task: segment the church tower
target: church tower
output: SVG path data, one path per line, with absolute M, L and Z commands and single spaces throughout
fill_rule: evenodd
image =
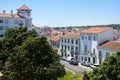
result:
M 17 15 L 18 15 L 23 18 L 25 18 L 25 27 L 29 28 L 27 29 L 32 29 L 32 23 L 31 12 L 32 10 L 24 4 L 24 5 L 17 9 Z

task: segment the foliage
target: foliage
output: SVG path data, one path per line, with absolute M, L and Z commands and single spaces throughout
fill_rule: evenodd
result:
M 8 28 L 5 33 L 5 40 L 4 38 L 5 47 L 9 48 L 7 49 L 10 50 L 17 46 L 18 44 L 18 46 L 22 44 L 23 41 L 29 37 L 36 37 L 37 35 L 36 31 L 34 30 L 29 30 L 25 27 L 21 27 L 17 28 Z
M 105 61 L 101 64 L 99 68 L 94 68 L 93 71 L 88 74 L 90 79 L 91 80 L 120 80 L 120 52 L 116 52 L 118 53 L 112 55 L 108 57 L 106 57 Z
M 60 64 L 60 62 L 59 57 L 57 53 L 47 41 L 47 38 L 45 37 L 36 37 L 36 32 L 35 32 L 32 30 L 29 31 L 25 28 L 20 27 L 19 29 L 12 29 L 12 28 L 6 31 L 8 32 L 5 33 L 5 37 L 4 41 L 5 45 L 3 46 L 8 50 L 6 51 L 8 55 L 7 56 L 6 62 L 7 64 L 2 72 L 4 74 L 2 78 L 2 80 L 57 80 L 58 77 L 62 77 L 65 73 L 64 66 Z M 1 40 L 0 42 L 1 44 Z
M 65 77 L 59 78 L 57 79 L 60 80 L 82 80 L 83 75 L 80 73 L 76 72 L 76 77 L 73 77 L 73 71 L 71 71 L 67 70 L 65 75 L 63 76 Z
M 24 40 L 25 40 L 29 37 L 36 37 L 37 36 L 37 32 L 36 34 L 35 30 L 29 30 L 25 27 L 21 27 L 17 28 L 8 28 L 5 33 L 5 38 L 2 40 L 0 40 L 0 45 L 1 43 L 0 50 L 0 60 L 4 60 L 5 61 L 9 55 L 10 52 L 11 54 L 12 49 L 17 46 L 20 46 Z
M 89 80 L 89 77 L 87 73 L 85 72 L 83 72 L 83 76 L 82 80 Z

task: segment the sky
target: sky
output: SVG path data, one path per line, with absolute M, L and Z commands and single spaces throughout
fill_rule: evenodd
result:
M 31 7 L 32 11 L 33 24 L 40 27 L 45 26 L 57 27 L 74 26 L 79 26 L 96 25 L 113 24 L 120 24 L 120 0 L 0 0 L 0 12 L 1 14 L 3 10 L 6 10 L 6 13 L 10 13 L 11 9 L 16 15 L 17 10 L 16 9 L 20 7 L 24 4 L 26 4 L 30 9 Z

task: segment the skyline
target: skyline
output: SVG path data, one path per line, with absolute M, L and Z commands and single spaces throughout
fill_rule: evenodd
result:
M 26 4 L 30 9 L 31 7 L 32 11 L 33 24 L 40 27 L 43 26 L 59 27 L 66 26 L 79 26 L 96 25 L 113 24 L 120 24 L 120 9 L 119 11 L 120 4 L 119 6 L 120 1 L 116 0 L 98 0 L 100 1 L 92 0 L 58 0 L 41 0 L 32 1 L 34 0 L 29 1 L 25 0 L 1 0 L 0 6 L 1 5 L 0 9 L 0 13 L 2 13 L 3 10 L 6 10 L 6 13 L 10 13 L 10 10 L 13 10 L 14 14 L 16 14 L 16 9 L 20 7 L 24 4 Z

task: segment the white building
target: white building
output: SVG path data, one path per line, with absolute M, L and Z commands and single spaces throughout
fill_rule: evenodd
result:
M 16 28 L 22 26 L 24 26 L 28 28 L 29 29 L 33 28 L 32 27 L 32 22 L 31 13 L 31 9 L 29 8 L 25 5 L 21 6 L 21 7 L 17 9 L 17 14 L 13 14 L 13 10 L 11 10 L 11 14 L 6 14 L 6 12 L 4 9 L 2 14 L 1 12 L 0 15 L 0 37 L 4 37 L 4 32 L 5 32 L 7 28 Z
M 99 64 L 98 52 L 97 47 L 99 45 L 107 41 L 112 40 L 113 40 L 113 34 L 112 33 L 113 29 L 112 28 L 104 27 L 94 27 L 92 28 L 91 28 L 81 31 L 80 38 L 80 45 L 81 43 L 80 47 L 81 45 L 80 50 L 80 62 L 86 62 L 84 61 L 94 64 Z
M 99 48 L 98 50 L 98 47 L 96 46 L 98 46 L 105 43 L 105 42 L 109 41 L 113 41 L 113 38 L 116 37 L 113 32 L 113 29 L 109 27 L 94 27 L 92 28 L 87 29 L 80 31 L 82 32 L 76 33 L 65 33 L 65 34 L 61 36 L 60 41 L 60 49 L 58 51 L 59 55 L 61 55 L 63 57 L 68 58 L 70 56 L 74 57 L 76 59 L 80 62 L 87 62 L 93 64 L 98 64 L 96 65 L 102 64 L 100 63 L 104 60 L 105 56 L 101 57 L 100 58 L 101 54 L 99 54 L 99 50 L 102 50 Z M 115 50 L 111 51 L 111 54 L 115 52 L 113 51 Z M 101 59 L 102 57 L 102 61 Z
M 79 38 L 80 34 L 81 33 L 73 33 L 67 32 L 69 33 L 65 33 L 65 34 L 61 36 L 60 41 L 60 50 L 59 48 L 58 52 L 63 58 L 66 57 L 64 58 L 73 57 L 77 60 L 79 60 L 79 56 L 80 54 L 79 53 L 80 49 L 79 51 L 80 47 L 80 36 Z
M 97 47 L 98 49 L 99 60 L 99 64 L 100 64 L 104 61 L 105 57 L 110 55 L 115 54 L 115 53 L 120 51 L 120 41 L 110 41 L 105 43 L 101 45 L 100 45 Z

